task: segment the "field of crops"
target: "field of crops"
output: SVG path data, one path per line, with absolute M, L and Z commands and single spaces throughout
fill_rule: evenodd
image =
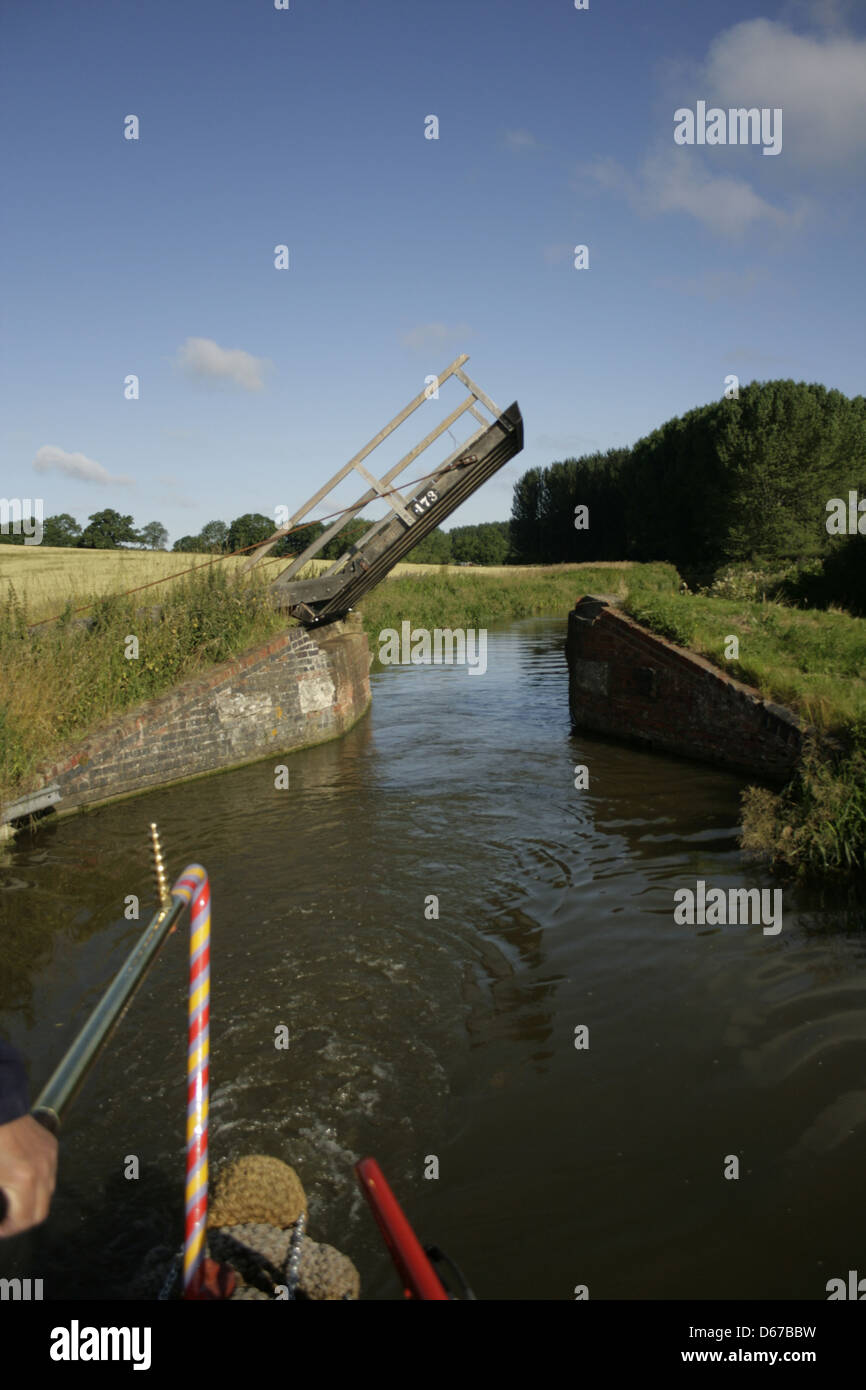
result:
M 69 599 L 77 606 L 96 596 L 125 592 L 142 586 L 153 585 L 148 601 L 159 602 L 160 594 L 171 587 L 171 580 L 194 569 L 201 571 L 212 563 L 208 555 L 140 550 L 89 550 L 57 546 L 0 546 L 0 603 L 9 598 L 12 589 L 32 622 L 61 611 Z M 246 556 L 219 560 L 219 567 L 232 575 L 242 569 Z M 313 561 L 309 573 L 326 566 L 325 562 Z M 275 575 L 284 560 L 269 567 Z
M 130 549 L 100 550 L 38 546 L 0 546 L 0 603 L 9 598 L 12 589 L 32 622 L 61 611 L 69 599 L 78 607 L 97 595 L 120 593 L 148 585 L 152 586 L 147 602 L 159 602 L 159 597 L 179 575 L 212 564 L 207 555 Z M 522 567 L 477 567 L 398 564 L 391 573 L 396 577 L 429 573 L 434 574 L 508 576 L 533 572 Z M 275 561 L 267 557 L 256 568 L 269 579 L 277 576 L 288 562 L 284 557 Z M 218 560 L 219 567 L 230 573 L 239 572 L 247 558 L 239 556 Z M 312 560 L 302 573 L 305 577 L 329 568 L 331 561 Z M 558 572 L 580 566 L 556 566 Z

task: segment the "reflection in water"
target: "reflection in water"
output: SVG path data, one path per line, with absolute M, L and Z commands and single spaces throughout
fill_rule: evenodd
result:
M 0 859 L 0 1023 L 29 1059 L 34 1090 L 45 1078 L 141 930 L 123 916 L 126 896 L 140 894 L 142 921 L 154 906 L 146 825 L 158 820 L 172 872 L 197 859 L 210 871 L 214 894 L 211 1153 L 216 1161 L 251 1152 L 273 1153 L 297 1165 L 310 1195 L 312 1234 L 349 1252 L 360 1267 L 365 1297 L 396 1298 L 397 1285 L 351 1174 L 353 1160 L 370 1152 L 378 1158 L 421 1234 L 454 1254 L 482 1298 L 571 1298 L 575 1283 L 588 1283 L 592 1298 L 823 1298 L 826 1280 L 862 1257 L 858 1191 L 866 1144 L 866 966 L 861 909 L 850 889 L 784 890 L 784 929 L 775 939 L 752 927 L 686 928 L 673 923 L 673 891 L 703 878 L 715 886 L 771 886 L 770 877 L 746 864 L 735 846 L 742 778 L 570 733 L 563 622 L 532 620 L 490 632 L 486 675 L 443 666 L 391 668 L 374 676 L 374 710 L 347 738 L 291 757 L 289 791 L 276 791 L 270 762 L 145 796 L 40 830 Z M 0 1273 L 43 1276 L 47 1297 L 118 1295 L 155 1248 L 176 1248 L 182 1229 L 186 959 L 183 932 L 172 938 L 71 1112 L 64 1137 L 60 1188 L 49 1224 L 0 1248 Z M 724 1180 L 725 1155 L 741 1157 L 741 1180 Z M 122 1178 L 128 1154 L 140 1157 L 140 1181 Z M 290 1027 L 289 1051 L 273 1048 L 276 1026 Z M 440 1158 L 440 1180 L 424 1181 L 425 1158 Z M 574 790 L 575 765 L 589 767 L 589 789 Z M 589 1027 L 590 1048 L 574 1049 L 576 1026 Z M 437 896 L 438 919 L 424 909 Z

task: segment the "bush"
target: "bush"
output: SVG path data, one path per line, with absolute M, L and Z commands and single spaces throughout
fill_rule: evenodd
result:
M 847 537 L 836 545 L 822 562 L 803 568 L 781 585 L 781 594 L 791 601 L 802 605 L 822 608 L 835 607 L 843 609 L 856 616 L 866 616 L 866 537 L 858 535 Z
M 742 848 L 749 853 L 759 855 L 802 875 L 835 873 L 866 868 L 866 746 L 860 733 L 848 754 L 823 750 L 815 740 L 808 741 L 798 773 L 779 795 L 762 788 L 748 787 L 743 796 Z

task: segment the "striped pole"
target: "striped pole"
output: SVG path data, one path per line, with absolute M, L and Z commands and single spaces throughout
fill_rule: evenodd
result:
M 183 1270 L 184 1297 L 195 1296 L 201 1280 L 207 1213 L 208 1179 L 207 1137 L 209 1082 L 209 967 L 210 945 L 210 891 L 207 873 L 200 865 L 194 864 L 187 867 L 172 889 L 172 894 L 191 904 L 188 1022 L 185 1236 Z

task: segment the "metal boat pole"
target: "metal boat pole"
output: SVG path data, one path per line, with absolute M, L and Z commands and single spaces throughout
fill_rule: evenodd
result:
M 187 904 L 185 897 L 169 892 L 156 824 L 150 825 L 160 906 L 131 952 L 41 1092 L 31 1112 L 32 1116 L 46 1128 L 57 1134 L 65 1110 L 81 1085 L 96 1058 L 123 1015 L 168 934 Z

